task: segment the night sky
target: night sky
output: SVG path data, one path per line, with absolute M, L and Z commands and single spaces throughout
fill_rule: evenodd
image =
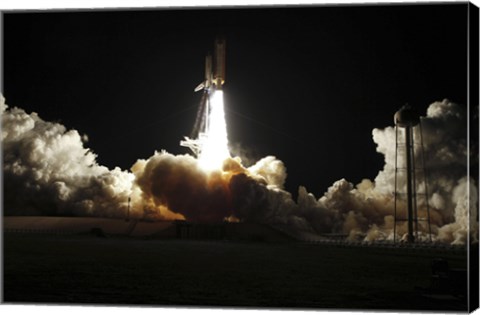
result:
M 45 120 L 58 122 L 89 136 L 88 146 L 98 155 L 98 163 L 128 170 L 137 159 L 150 157 L 154 151 L 164 149 L 173 154 L 188 153 L 188 149 L 179 146 L 179 141 L 191 131 L 202 94 L 192 91 L 204 78 L 204 55 L 212 50 L 215 37 L 222 34 L 227 40 L 225 97 L 226 115 L 230 143 L 239 148 L 253 161 L 272 154 L 285 163 L 288 174 L 286 189 L 296 194 L 298 185 L 303 185 L 318 197 L 335 181 L 344 178 L 356 184 L 363 178 L 373 179 L 383 166 L 383 156 L 376 152 L 371 133 L 372 129 L 393 125 L 393 113 L 407 102 L 423 114 L 430 103 L 446 98 L 466 106 L 467 98 L 467 3 L 446 5 L 273 7 L 232 9 L 96 11 L 3 13 L 3 91 L 7 104 L 36 112 Z

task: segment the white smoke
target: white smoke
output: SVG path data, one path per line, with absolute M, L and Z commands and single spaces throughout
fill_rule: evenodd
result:
M 252 176 L 263 178 L 268 186 L 270 186 L 273 188 L 278 188 L 283 189 L 287 176 L 286 168 L 283 162 L 277 159 L 273 156 L 268 156 L 263 158 L 247 169 Z
M 290 223 L 291 230 L 314 231 L 319 234 L 338 233 L 348 235 L 350 239 L 369 241 L 394 239 L 395 155 L 396 132 L 394 127 L 373 130 L 373 139 L 377 146 L 377 151 L 385 156 L 385 165 L 373 181 L 365 179 L 356 186 L 344 179 L 335 182 L 319 200 L 304 187 L 299 187 L 297 203 L 293 201 L 290 194 L 281 190 L 286 177 L 286 170 L 282 163 L 272 157 L 261 160 L 249 170 L 256 174 L 262 173 L 265 180 L 262 185 L 252 181 L 250 189 L 239 191 L 243 204 L 239 207 L 249 214 L 244 217 L 284 225 Z M 430 212 L 431 234 L 427 222 L 419 222 L 419 232 L 418 237 L 420 241 L 431 239 L 456 244 L 464 244 L 469 234 L 472 241 L 478 241 L 478 195 L 475 181 L 467 176 L 467 162 L 468 146 L 466 134 L 466 112 L 461 106 L 446 100 L 429 105 L 426 116 L 422 118 L 423 150 L 417 150 L 415 156 L 416 163 L 423 161 L 427 170 L 426 176 L 417 175 L 417 186 L 418 216 L 425 218 Z M 407 222 L 398 221 L 396 227 L 397 239 L 405 239 L 407 232 Z M 405 179 L 397 172 L 397 191 L 405 191 Z M 405 199 L 397 201 L 398 216 L 405 216 Z M 403 164 L 402 157 L 397 156 L 399 165 Z M 428 209 L 427 199 L 419 196 L 428 194 Z M 414 141 L 420 141 L 419 133 Z M 265 170 L 272 171 L 265 174 Z M 268 186 L 269 182 L 275 185 Z
M 428 191 L 432 220 L 436 228 L 447 224 L 456 223 L 468 230 L 468 217 L 473 223 L 478 217 L 478 203 L 476 182 L 466 176 L 468 172 L 467 157 L 468 153 L 467 132 L 467 118 L 466 111 L 463 107 L 448 100 L 444 100 L 440 102 L 434 102 L 428 107 L 426 116 L 422 118 L 421 123 L 423 137 L 425 164 L 427 171 Z M 375 190 L 385 195 L 394 191 L 395 145 L 394 128 L 390 127 L 383 130 L 375 129 L 373 132 L 374 140 L 377 144 L 377 150 L 385 155 L 385 166 L 375 179 Z M 457 243 L 462 242 L 457 237 L 447 238 L 443 235 L 442 240 Z M 425 186 L 423 182 L 418 185 L 419 193 L 425 193 Z M 468 205 L 463 203 L 461 198 L 470 194 Z M 478 229 L 472 224 L 472 235 L 478 235 Z M 459 207 L 464 209 L 463 216 L 457 214 Z
M 458 181 L 458 185 L 454 188 L 453 192 L 452 201 L 456 205 L 454 213 L 455 220 L 451 223 L 445 225 L 439 228 L 438 236 L 439 240 L 445 241 L 454 244 L 464 244 L 467 240 L 470 230 L 470 236 L 472 237 L 471 242 L 478 242 L 478 221 L 475 219 L 478 214 L 478 210 L 477 206 L 478 200 L 478 192 L 472 180 L 469 180 L 465 177 Z
M 293 200 L 291 194 L 283 189 L 287 176 L 285 164 L 271 155 L 249 167 L 244 167 L 238 157 L 225 160 L 222 170 L 206 172 L 198 164 L 198 160 L 188 155 L 173 155 L 166 152 L 160 152 L 145 160 L 138 160 L 129 172 L 116 168 L 111 170 L 96 163 L 96 155 L 83 146 L 87 139 L 74 130 L 67 130 L 63 125 L 44 121 L 35 113 L 28 114 L 20 108 L 9 108 L 1 97 L 4 190 L 5 214 L 10 215 L 64 215 L 124 217 L 127 210 L 128 198 L 131 198 L 130 216 L 157 219 L 180 219 L 215 222 L 223 220 L 259 222 L 269 224 L 303 238 L 316 234 L 340 233 L 356 240 L 372 241 L 393 239 L 395 170 L 395 128 L 373 129 L 372 135 L 378 151 L 385 156 L 385 165 L 373 181 L 365 179 L 356 186 L 345 179 L 338 180 L 318 199 L 304 187 L 299 187 L 297 201 Z M 466 176 L 468 147 L 466 136 L 466 112 L 461 106 L 445 100 L 430 105 L 422 121 L 424 153 L 428 175 L 428 187 L 419 175 L 419 193 L 428 192 L 433 238 L 438 241 L 459 244 L 465 243 L 467 239 L 478 240 L 478 196 L 476 182 Z M 397 224 L 397 237 L 402 238 L 406 235 L 406 223 Z M 428 230 L 425 224 L 420 224 L 420 239 L 428 239 Z M 426 216 L 426 198 L 419 205 L 419 216 Z M 419 151 L 415 160 L 422 158 Z M 405 185 L 400 177 L 399 186 Z M 400 208 L 405 206 L 399 201 Z
M 75 130 L 67 130 L 63 125 L 44 121 L 35 113 L 27 114 L 24 110 L 17 108 L 8 109 L 3 96 L 0 96 L 0 106 L 2 122 L 3 165 L 5 214 L 12 214 L 81 215 L 115 217 L 126 213 L 128 197 L 132 190 L 133 175 L 118 168 L 111 170 L 96 163 L 96 155 L 84 147 L 83 140 L 87 138 L 82 136 Z
M 478 195 L 475 181 L 467 177 L 467 159 L 468 149 L 466 124 L 467 119 L 465 110 L 459 105 L 446 100 L 430 104 L 426 117 L 422 117 L 422 128 L 424 152 L 417 150 L 415 158 L 418 162 L 424 157 L 427 174 L 427 186 L 423 176 L 416 176 L 419 183 L 417 187 L 419 194 L 428 193 L 429 197 L 428 201 L 433 237 L 441 241 L 458 244 L 465 243 L 469 230 L 473 241 L 478 240 Z M 345 179 L 335 182 L 315 205 L 310 196 L 310 201 L 305 208 L 312 209 L 317 216 L 322 213 L 322 221 L 331 222 L 331 232 L 341 232 L 349 234 L 351 238 L 363 237 L 367 241 L 382 239 L 389 239 L 393 237 L 395 177 L 395 143 L 396 135 L 394 126 L 383 129 L 374 129 L 372 133 L 378 152 L 383 154 L 385 158 L 384 168 L 378 174 L 374 181 L 364 180 L 355 187 Z M 426 198 L 416 197 L 419 202 L 419 216 L 427 217 Z M 426 223 L 421 223 L 419 227 L 421 232 L 420 238 L 428 239 L 428 231 Z M 406 231 L 406 223 L 397 225 L 397 233 L 404 238 Z M 305 195 L 304 188 L 300 188 L 299 205 L 305 204 L 301 199 Z M 317 219 L 308 220 L 314 227 L 319 224 Z M 404 190 L 403 183 L 399 180 L 397 189 Z M 397 207 L 402 208 L 402 200 Z M 417 134 L 416 141 L 421 140 Z

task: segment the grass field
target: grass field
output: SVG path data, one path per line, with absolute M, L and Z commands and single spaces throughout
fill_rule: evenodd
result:
M 453 268 L 466 268 L 466 256 L 455 254 L 369 248 L 339 248 L 298 243 L 283 244 L 241 243 L 219 241 L 153 240 L 141 240 L 126 238 L 96 238 L 89 236 L 57 236 L 22 234 L 4 234 L 4 300 L 8 303 L 35 303 L 102 304 L 189 305 L 285 308 L 350 309 L 385 310 L 389 309 L 408 310 L 467 310 L 466 301 L 455 299 L 433 299 L 421 295 L 414 286 L 429 287 L 431 280 L 431 260 L 436 257 L 444 257 Z

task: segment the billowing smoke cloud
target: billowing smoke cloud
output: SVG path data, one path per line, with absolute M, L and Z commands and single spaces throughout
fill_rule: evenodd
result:
M 322 197 L 318 199 L 307 191 L 305 187 L 299 187 L 298 199 L 295 203 L 289 194 L 281 189 L 286 176 L 284 167 L 274 170 L 277 185 L 273 187 L 262 185 L 246 176 L 233 178 L 231 184 L 239 211 L 247 218 L 285 226 L 295 231 L 312 232 L 319 234 L 339 233 L 349 235 L 350 239 L 370 241 L 377 240 L 392 240 L 394 227 L 395 159 L 396 132 L 394 127 L 373 130 L 373 139 L 377 146 L 377 151 L 385 156 L 385 166 L 373 181 L 366 179 L 356 186 L 344 179 L 335 182 Z M 420 240 L 429 240 L 430 230 L 434 240 L 457 244 L 465 243 L 469 230 L 473 241 L 478 241 L 478 198 L 476 181 L 466 176 L 468 169 L 467 161 L 468 147 L 466 129 L 467 119 L 465 109 L 455 103 L 445 100 L 430 105 L 426 116 L 422 118 L 421 130 L 424 137 L 420 137 L 420 128 L 415 128 L 417 147 L 414 160 L 418 166 L 425 165 L 426 171 L 421 170 L 417 172 L 418 227 Z M 273 165 L 280 162 L 272 158 L 266 158 L 249 169 L 276 169 Z M 406 199 L 397 197 L 397 218 L 406 218 Z M 405 238 L 407 231 L 407 222 L 398 221 L 396 226 L 397 238 Z M 397 171 L 397 192 L 405 192 L 405 172 Z M 402 154 L 397 155 L 399 170 L 404 166 Z M 431 227 L 422 218 L 426 219 L 429 211 Z M 402 141 L 402 132 L 400 128 L 398 138 Z M 424 146 L 420 149 L 421 141 Z
M 287 210 L 291 209 L 295 204 L 291 199 L 291 195 L 281 189 L 284 184 L 286 176 L 286 170 L 282 162 L 271 156 L 264 158 L 248 169 L 243 166 L 239 158 L 225 160 L 222 170 L 206 172 L 199 165 L 198 160 L 189 155 L 173 155 L 166 152 L 157 152 L 147 160 L 140 160 L 131 168 L 136 178 L 135 183 L 141 190 L 141 201 L 136 203 L 137 206 L 160 210 L 156 211 L 160 217 L 171 218 L 172 213 L 177 213 L 188 220 L 200 222 L 220 222 L 226 219 L 274 223 L 273 217 L 285 218 Z
M 422 126 L 425 162 L 428 171 L 427 176 L 429 202 L 434 232 L 439 228 L 446 225 L 456 232 L 446 233 L 445 228 L 438 230 L 439 240 L 457 243 L 466 240 L 459 235 L 466 235 L 470 217 L 472 235 L 476 240 L 478 233 L 478 225 L 474 223 L 478 217 L 478 201 L 476 184 L 474 180 L 466 176 L 468 172 L 467 158 L 468 154 L 467 131 L 467 116 L 464 108 L 447 100 L 431 104 L 428 108 L 426 117 L 422 117 Z M 377 144 L 377 150 L 385 155 L 385 166 L 375 179 L 375 190 L 384 195 L 394 191 L 395 146 L 393 144 L 395 140 L 394 128 L 390 127 L 383 130 L 374 129 L 373 134 L 374 140 Z M 425 186 L 422 176 L 416 176 L 419 181 L 418 188 L 420 194 L 425 193 Z M 418 198 L 419 202 L 425 204 L 425 198 Z M 425 206 L 418 211 L 425 212 Z M 449 225 L 455 223 L 455 228 Z M 465 231 L 460 233 L 460 228 Z
M 228 188 L 228 176 L 219 171 L 209 174 L 200 169 L 197 159 L 189 155 L 182 155 L 176 156 L 163 152 L 154 154 L 148 161 L 139 160 L 132 168 L 136 178 L 136 183 L 142 190 L 142 199 L 155 207 L 163 206 L 176 213 L 181 213 L 184 217 L 194 221 L 218 222 L 231 215 L 232 208 L 230 192 Z
M 418 166 L 424 160 L 427 171 L 426 178 L 422 172 L 417 173 L 417 199 L 419 203 L 418 218 L 426 218 L 429 209 L 433 236 L 436 240 L 452 243 L 465 243 L 469 229 L 474 241 L 478 240 L 478 197 L 476 184 L 474 180 L 466 176 L 468 171 L 467 160 L 468 149 L 466 124 L 467 118 L 464 108 L 447 100 L 430 105 L 421 123 L 423 138 L 424 150 L 417 150 L 415 156 Z M 333 222 L 328 226 L 317 227 L 317 231 L 330 228 L 330 232 L 347 233 L 354 239 L 362 238 L 368 241 L 393 238 L 395 177 L 395 143 L 396 135 L 394 127 L 373 130 L 373 139 L 377 146 L 377 151 L 385 155 L 385 165 L 373 182 L 365 179 L 355 187 L 344 179 L 337 181 L 315 204 L 311 200 L 307 209 L 313 209 L 316 216 L 320 212 L 324 214 L 325 222 Z M 397 172 L 397 191 L 405 192 L 405 173 Z M 420 239 L 426 239 L 429 231 L 427 222 L 419 221 Z M 397 200 L 398 217 L 406 217 L 405 200 Z M 397 223 L 397 237 L 404 237 L 407 231 L 406 223 Z M 301 205 L 306 193 L 303 187 L 299 190 L 299 205 Z M 397 158 L 399 167 L 403 163 L 401 153 Z M 315 228 L 317 220 L 308 220 Z M 418 133 L 415 141 L 421 142 Z M 428 191 L 428 206 L 425 196 Z
M 133 175 L 117 168 L 110 170 L 97 164 L 96 155 L 82 146 L 87 139 L 74 130 L 67 130 L 63 125 L 44 121 L 36 113 L 28 114 L 23 110 L 18 108 L 8 109 L 4 98 L 0 94 L 0 109 L 2 116 L 3 174 L 4 178 L 4 208 L 5 214 L 10 215 L 32 214 L 37 215 L 82 215 L 114 217 L 126 212 L 128 197 L 132 192 Z
M 17 108 L 8 109 L 2 97 L 0 102 L 2 115 L 2 136 L 4 167 L 5 213 L 15 215 L 27 214 L 48 215 L 76 215 L 124 217 L 127 210 L 127 199 L 131 198 L 131 217 L 154 219 L 185 219 L 198 222 L 247 221 L 267 224 L 305 239 L 332 233 L 346 234 L 351 239 L 370 241 L 392 239 L 394 222 L 395 152 L 395 128 L 373 129 L 373 139 L 377 146 L 377 151 L 385 156 L 385 165 L 373 181 L 366 179 L 355 185 L 344 179 L 338 180 L 318 199 L 304 187 L 299 187 L 297 201 L 293 200 L 291 194 L 283 189 L 287 176 L 285 165 L 273 156 L 266 157 L 249 167 L 243 166 L 239 158 L 226 159 L 221 171 L 205 172 L 198 164 L 198 160 L 189 155 L 173 155 L 166 152 L 156 152 L 150 158 L 136 161 L 129 172 L 116 169 L 111 170 L 97 164 L 95 154 L 84 147 L 85 139 L 74 130 L 68 130 L 60 124 L 45 122 L 34 113 L 28 114 Z M 428 186 L 424 182 L 423 176 L 417 176 L 419 196 L 428 189 L 428 202 L 434 240 L 451 243 L 464 243 L 469 235 L 478 240 L 478 195 L 475 180 L 466 177 L 468 146 L 466 134 L 466 113 L 461 106 L 445 100 L 431 104 L 422 120 L 424 154 L 418 151 L 415 158 L 418 163 L 424 155 L 428 172 Z M 418 216 L 425 217 L 427 210 L 427 198 L 419 198 Z M 429 231 L 425 222 L 419 222 L 420 239 L 428 239 Z M 406 223 L 402 222 L 396 226 L 397 237 L 402 238 L 407 233 Z M 405 201 L 398 200 L 399 215 L 405 215 Z M 399 174 L 397 183 L 398 189 L 404 189 L 404 179 Z

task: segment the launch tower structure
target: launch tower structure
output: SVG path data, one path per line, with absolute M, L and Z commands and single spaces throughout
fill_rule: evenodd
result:
M 396 239 L 397 226 L 399 221 L 407 221 L 407 228 L 406 241 L 413 244 L 417 238 L 418 241 L 419 221 L 426 221 L 429 235 L 431 241 L 430 211 L 428 203 L 428 192 L 427 177 L 425 165 L 425 156 L 423 146 L 423 140 L 420 115 L 408 105 L 406 105 L 394 114 L 396 140 L 395 147 L 395 190 L 394 213 L 394 225 L 393 234 L 395 243 Z M 406 202 L 406 216 L 399 216 L 399 206 L 401 201 Z M 419 204 L 423 204 L 426 209 L 426 216 L 419 217 L 418 212 Z M 423 203 L 419 200 L 422 196 L 425 198 Z

